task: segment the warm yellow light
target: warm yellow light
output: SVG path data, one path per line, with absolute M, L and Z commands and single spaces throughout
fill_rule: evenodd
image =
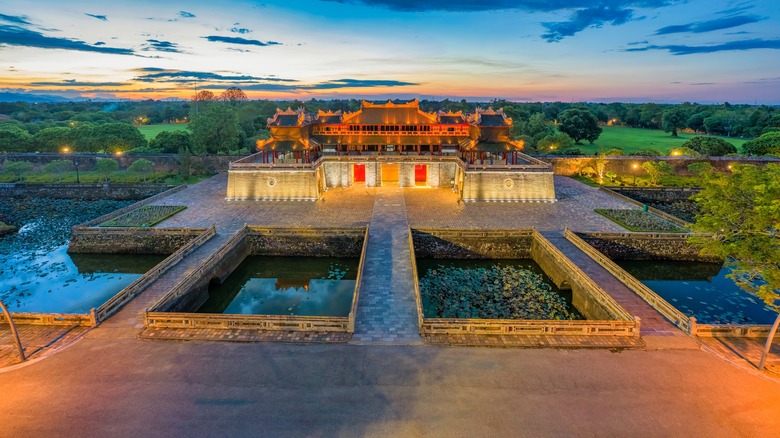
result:
M 639 168 L 638 167 L 638 164 L 635 163 L 631 166 L 635 169 Z
M 115 153 L 116 156 L 120 156 L 124 153 L 120 150 L 117 150 Z
M 673 157 L 674 156 L 678 156 L 680 155 L 680 151 L 675 150 L 675 151 L 672 152 Z
M 68 148 L 67 146 L 62 148 L 62 153 L 69 153 L 70 151 L 69 146 Z

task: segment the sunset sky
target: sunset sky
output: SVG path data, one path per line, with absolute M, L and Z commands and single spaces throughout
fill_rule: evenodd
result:
M 190 98 L 196 88 L 218 92 L 237 85 L 252 98 L 327 98 L 331 97 L 488 99 L 499 98 L 520 101 L 724 102 L 780 104 L 780 8 L 777 0 L 375 0 L 155 1 L 3 0 L 0 4 L 0 91 L 106 98 Z

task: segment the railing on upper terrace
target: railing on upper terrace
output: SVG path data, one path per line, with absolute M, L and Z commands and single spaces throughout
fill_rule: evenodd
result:
M 522 172 L 552 172 L 552 165 L 543 161 L 519 152 L 515 152 L 518 157 L 529 164 L 506 164 L 505 160 L 501 163 L 496 163 L 497 160 L 491 160 L 489 164 L 485 164 L 484 160 L 480 163 L 469 163 L 458 156 L 438 155 L 415 155 L 393 154 L 389 155 L 375 154 L 351 155 L 322 155 L 310 163 L 302 162 L 290 162 L 283 160 L 279 160 L 272 163 L 266 163 L 258 162 L 263 152 L 259 152 L 230 163 L 229 170 L 274 170 L 297 169 L 316 169 L 324 162 L 352 162 L 356 163 L 365 162 L 411 162 L 415 163 L 430 162 L 453 162 L 465 171 L 488 171 L 505 172 L 509 171 Z

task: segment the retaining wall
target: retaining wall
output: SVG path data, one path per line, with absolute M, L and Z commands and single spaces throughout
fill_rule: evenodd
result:
M 7 161 L 27 161 L 39 168 L 55 160 L 69 160 L 78 159 L 80 171 L 93 170 L 97 159 L 108 158 L 116 160 L 122 169 L 129 167 L 134 161 L 143 158 L 153 161 L 155 172 L 178 171 L 180 167 L 178 154 L 159 154 L 125 155 L 118 156 L 110 154 L 86 154 L 28 153 L 0 153 L 0 163 Z M 228 169 L 229 163 L 245 157 L 246 156 L 222 155 L 196 155 L 191 157 L 193 165 L 202 165 L 205 170 L 211 173 L 223 172 Z
M 641 168 L 641 164 L 647 161 L 664 161 L 673 167 L 676 173 L 689 174 L 687 167 L 690 163 L 701 162 L 708 162 L 715 168 L 722 171 L 728 170 L 728 166 L 733 163 L 752 164 L 761 166 L 769 162 L 780 162 L 780 159 L 766 157 L 762 158 L 736 157 L 715 157 L 701 158 L 667 157 L 625 156 L 607 157 L 605 172 L 614 172 L 618 174 L 629 175 L 633 174 L 640 175 L 646 175 Z M 570 176 L 579 174 L 584 167 L 591 166 L 595 156 L 574 156 L 566 157 L 542 156 L 542 160 L 552 163 L 554 174 Z
M 282 256 L 331 257 L 360 257 L 363 245 L 364 235 L 364 228 L 338 228 L 324 229 L 302 228 L 281 228 L 249 226 L 247 236 L 248 254 L 255 255 Z
M 683 235 L 672 233 L 578 233 L 578 236 L 601 253 L 614 260 L 628 259 L 633 260 L 668 260 L 691 261 L 722 262 L 722 260 L 711 257 L 702 256 L 698 247 L 692 245 L 687 242 L 690 235 Z
M 96 228 L 76 227 L 72 233 L 68 249 L 69 253 L 134 254 L 171 254 L 192 240 L 205 231 L 205 229 L 133 228 Z
M 464 230 L 426 229 L 412 229 L 415 257 L 426 258 L 463 259 L 506 259 L 531 258 L 531 246 L 533 239 L 531 230 L 498 230 L 492 231 Z

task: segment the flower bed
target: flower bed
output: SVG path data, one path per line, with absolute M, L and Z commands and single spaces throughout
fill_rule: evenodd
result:
M 469 268 L 441 267 L 429 270 L 419 283 L 424 312 L 427 318 L 463 318 L 547 320 L 577 319 L 577 315 L 569 310 L 566 301 L 545 282 L 542 276 L 527 269 L 509 266 L 494 266 L 490 268 Z
M 684 233 L 688 231 L 677 225 L 651 213 L 642 210 L 620 209 L 595 209 L 594 211 L 631 231 L 646 232 L 667 232 Z
M 151 205 L 147 205 L 131 211 L 113 219 L 102 223 L 99 227 L 150 227 L 168 218 L 185 209 L 185 206 Z

